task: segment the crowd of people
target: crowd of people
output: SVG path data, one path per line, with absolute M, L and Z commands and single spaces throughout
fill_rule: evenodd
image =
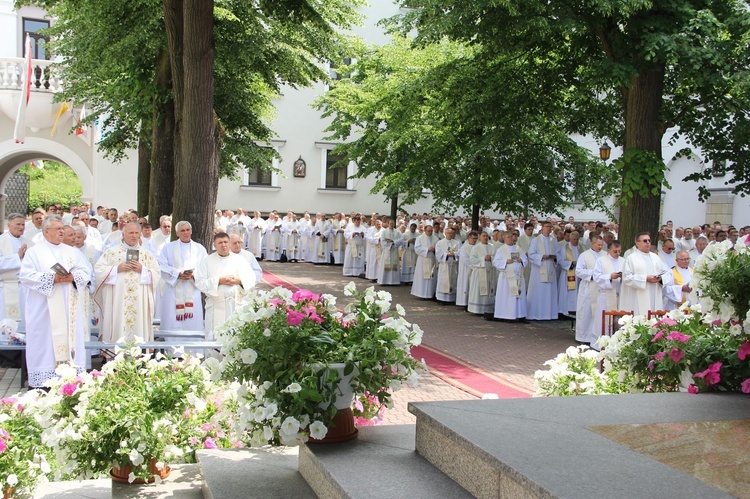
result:
M 750 239 L 750 227 L 724 228 L 718 223 L 681 229 L 665 223 L 653 244 L 648 233 L 640 233 L 623 257 L 615 223 L 529 218 L 507 216 L 501 221 L 482 216 L 478 228 L 468 218 L 402 214 L 395 219 L 377 214 L 367 217 L 356 213 L 297 217 L 292 211 L 282 217 L 274 210 L 265 219 L 258 210 L 250 216 L 243 211 L 216 211 L 211 249 L 193 241 L 190 221 L 177 221 L 172 241 L 172 218 L 160 216 L 157 226 L 131 209 L 125 212 L 84 203 L 65 212 L 56 205 L 35 209 L 28 220 L 23 214 L 8 215 L 6 232 L 0 236 L 0 322 L 11 321 L 26 333 L 29 386 L 42 388 L 59 363 L 69 362 L 83 370 L 91 359 L 83 344 L 92 332 L 105 342 L 131 341 L 135 338 L 153 339 L 152 323 L 159 320 L 162 331 L 201 331 L 211 340 L 215 329 L 229 317 L 238 301 L 263 278 L 259 260 L 341 266 L 343 275 L 368 279 L 383 286 L 409 284 L 413 296 L 463 307 L 492 321 L 556 320 L 560 315 L 576 316 L 576 340 L 596 346 L 603 310 L 625 309 L 643 315 L 650 310 L 673 308 L 696 298 L 690 283 L 694 261 L 713 241 Z

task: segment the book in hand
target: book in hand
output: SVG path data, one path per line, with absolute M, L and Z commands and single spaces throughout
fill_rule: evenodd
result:
M 55 263 L 51 268 L 55 273 L 61 276 L 65 276 L 69 275 L 69 271 L 61 264 L 59 263 Z
M 128 263 L 132 261 L 138 261 L 139 259 L 139 250 L 135 249 L 127 249 L 126 254 L 125 262 Z
M 518 252 L 511 252 L 510 257 L 512 260 L 517 261 L 520 257 L 520 253 Z

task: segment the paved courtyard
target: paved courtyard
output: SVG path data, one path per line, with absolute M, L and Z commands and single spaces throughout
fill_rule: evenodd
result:
M 347 303 L 342 291 L 345 285 L 353 280 L 361 291 L 372 284 L 377 289 L 385 289 L 393 295 L 393 304 L 400 303 L 406 310 L 406 319 L 417 324 L 424 330 L 423 344 L 484 371 L 489 375 L 508 382 L 526 393 L 533 392 L 533 373 L 543 367 L 543 363 L 575 343 L 570 320 L 539 322 L 534 321 L 527 325 L 486 321 L 452 305 L 444 305 L 435 301 L 426 301 L 410 296 L 410 286 L 379 286 L 366 280 L 343 277 L 340 266 L 320 266 L 302 263 L 261 262 L 263 268 L 293 285 L 320 293 L 329 293 L 338 297 L 338 303 Z M 399 424 L 414 423 L 414 418 L 405 410 L 409 401 L 459 400 L 474 399 L 476 395 L 469 393 L 434 375 L 429 374 L 421 378 L 418 388 L 405 388 L 394 395 L 395 408 L 386 412 L 385 424 Z M 0 396 L 12 395 L 20 390 L 20 369 L 0 369 Z

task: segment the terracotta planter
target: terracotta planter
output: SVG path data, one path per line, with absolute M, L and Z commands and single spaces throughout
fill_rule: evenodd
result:
M 316 444 L 324 444 L 345 442 L 357 438 L 358 434 L 358 430 L 354 424 L 354 419 L 351 407 L 344 409 L 339 409 L 330 426 L 326 435 L 323 439 L 316 439 L 310 438 L 307 443 Z
M 132 482 L 128 481 L 129 474 L 133 471 L 133 466 L 127 465 L 121 468 L 113 467 L 110 472 L 110 475 L 113 481 L 121 483 L 143 484 L 148 483 L 153 483 L 155 480 L 155 476 L 159 476 L 162 479 L 166 478 L 171 470 L 166 464 L 160 471 L 156 467 L 156 459 L 150 458 L 149 470 L 153 475 L 147 480 L 137 478 Z
M 13 493 L 14 489 L 12 486 L 7 486 L 4 490 L 3 494 L 3 499 L 10 499 L 13 497 Z

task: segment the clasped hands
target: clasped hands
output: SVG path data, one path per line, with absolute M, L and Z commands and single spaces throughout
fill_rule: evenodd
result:
M 143 272 L 142 271 L 142 267 L 141 263 L 137 260 L 130 260 L 132 261 L 120 263 L 117 268 L 118 273 L 123 272 L 131 271 L 139 273 Z
M 237 285 L 241 284 L 241 281 L 239 277 L 235 276 L 223 276 L 219 278 L 219 284 L 222 285 L 226 285 L 230 286 Z

